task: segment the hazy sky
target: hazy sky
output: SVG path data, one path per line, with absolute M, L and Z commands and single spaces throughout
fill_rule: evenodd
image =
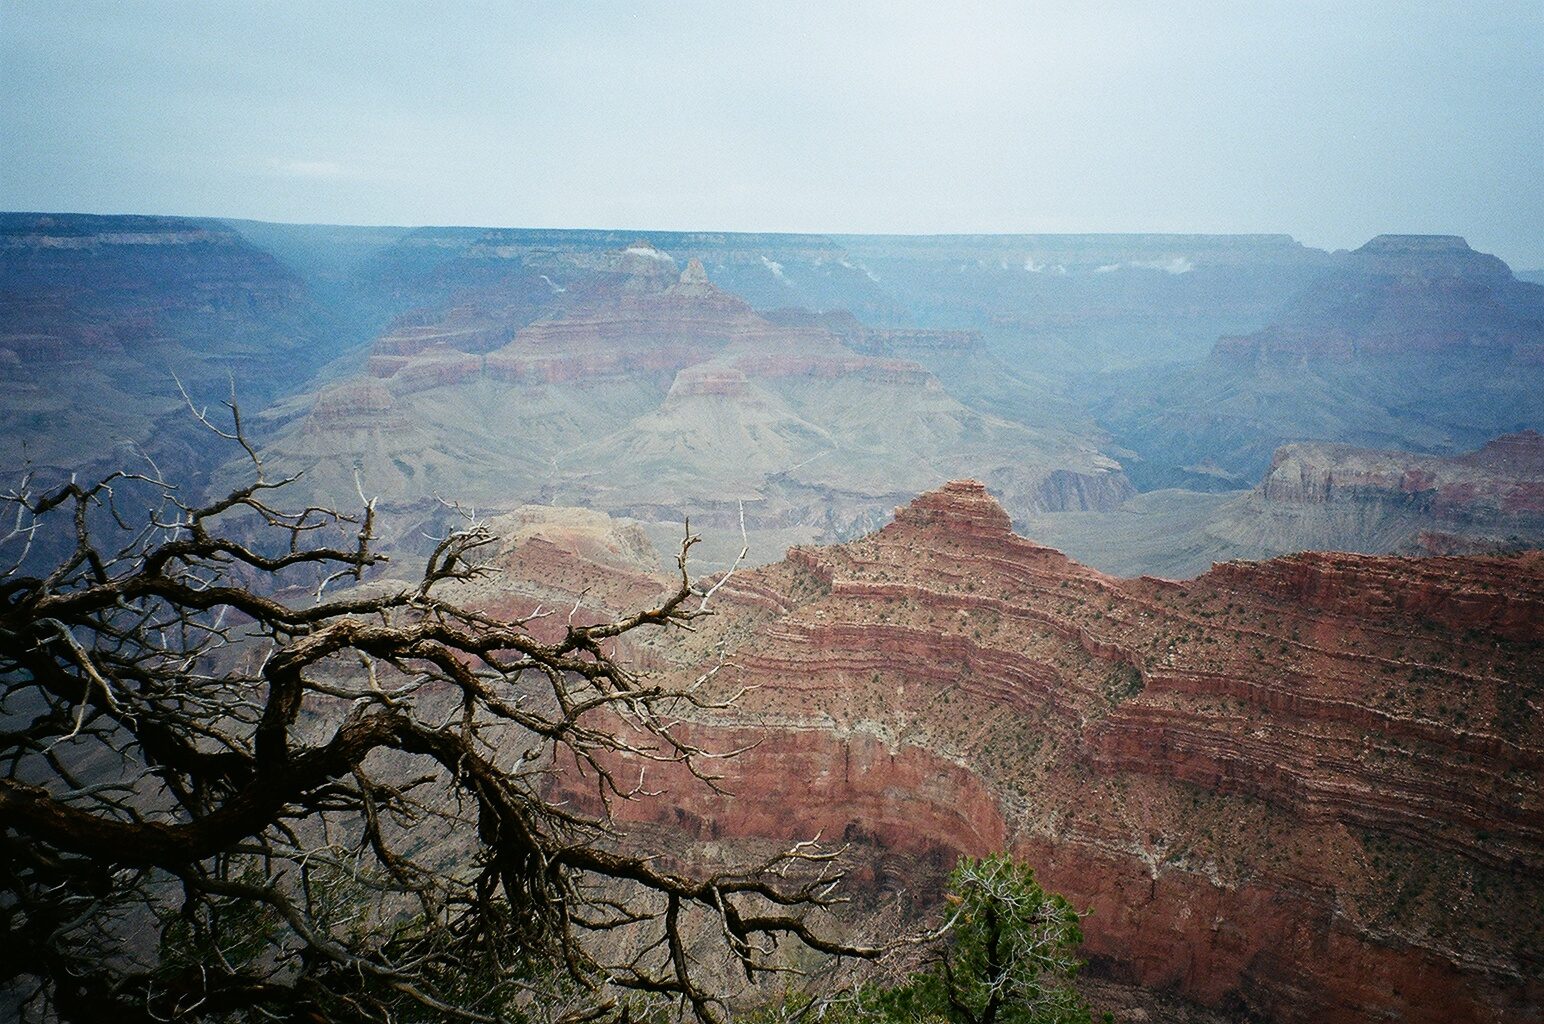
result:
M 1379 232 L 1455 232 L 1521 268 L 1544 267 L 1544 1 L 1257 2 L 791 3 L 680 2 L 408 3 L 107 2 L 0 0 L 0 209 L 164 213 L 315 222 L 848 232 L 1285 231 L 1312 245 L 1353 248 Z

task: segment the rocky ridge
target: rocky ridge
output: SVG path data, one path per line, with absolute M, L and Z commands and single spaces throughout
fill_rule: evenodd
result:
M 1207 495 L 1172 489 L 1140 495 L 1113 512 L 1027 515 L 1016 519 L 1021 529 L 1067 551 L 1084 562 L 1118 574 L 1153 574 L 1181 578 L 1198 575 L 1219 560 L 1267 558 L 1295 551 L 1325 550 L 1380 554 L 1435 555 L 1517 551 L 1544 544 L 1544 437 L 1527 429 L 1491 440 L 1475 451 L 1446 456 L 1327 443 L 1296 443 L 1277 449 L 1267 474 L 1250 492 Z
M 1495 439 L 1477 451 L 1457 456 L 1423 456 L 1405 452 L 1360 449 L 1345 445 L 1303 444 L 1286 446 L 1276 453 L 1270 472 L 1257 490 L 1262 505 L 1355 509 L 1368 516 L 1383 513 L 1416 521 L 1410 535 L 1394 549 L 1415 553 L 1456 553 L 1528 545 L 1544 538 L 1544 438 L 1533 429 Z
M 242 379 L 241 398 L 250 408 L 302 384 L 325 358 L 325 317 L 298 276 L 224 224 L 171 217 L 112 217 L 66 214 L 0 213 L 0 469 L 14 470 L 25 461 L 45 472 L 128 468 L 138 457 L 121 446 L 132 440 L 183 481 L 210 468 L 193 450 L 201 439 L 189 425 L 177 382 L 201 400 L 229 395 L 231 374 Z
M 1037 865 L 1043 880 L 1089 910 L 1086 948 L 1097 976 L 1177 994 L 1206 1007 L 1282 1021 L 1519 1021 L 1535 1019 L 1544 992 L 1544 568 L 1544 556 L 1407 559 L 1321 554 L 1223 566 L 1187 583 L 1108 577 L 1010 533 L 1007 515 L 979 484 L 962 481 L 916 499 L 880 532 L 836 548 L 796 548 L 783 563 L 736 576 L 725 586 L 715 631 L 656 645 L 654 658 L 692 673 L 728 654 L 715 679 L 727 689 L 749 687 L 734 715 L 698 721 L 694 735 L 721 749 L 759 740 L 747 760 L 726 762 L 731 800 L 679 779 L 650 777 L 669 797 L 625 813 L 717 841 L 842 836 L 872 893 L 932 893 L 955 855 L 1006 847 Z
M 264 449 L 276 468 L 305 470 L 304 486 L 351 494 L 356 466 L 371 490 L 399 504 L 445 493 L 500 509 L 531 501 L 588 506 L 656 523 L 737 522 L 742 508 L 762 560 L 779 554 L 788 529 L 802 530 L 804 539 L 837 539 L 876 525 L 892 505 L 964 472 L 986 476 L 1019 509 L 1111 507 L 1132 493 L 1117 464 L 1097 451 L 1097 440 L 1062 425 L 1031 427 L 963 405 L 910 353 L 970 352 L 974 341 L 965 333 L 867 329 L 845 317 L 762 317 L 744 300 L 717 287 L 695 257 L 680 269 L 672 257 L 640 239 L 612 252 L 505 256 L 503 284 L 464 292 L 438 313 L 423 311 L 399 319 L 375 344 L 367 373 L 329 386 Z M 517 273 L 515 256 L 537 260 Z
M 1382 235 L 1338 259 L 1336 269 L 1285 311 L 1272 326 L 1250 335 L 1220 339 L 1211 358 L 1227 362 L 1337 362 L 1449 352 L 1500 353 L 1532 363 L 1544 349 L 1544 287 L 1516 280 L 1505 263 L 1493 255 L 1475 252 L 1458 236 Z

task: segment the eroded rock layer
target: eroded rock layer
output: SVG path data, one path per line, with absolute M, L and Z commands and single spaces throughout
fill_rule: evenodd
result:
M 239 399 L 248 411 L 300 384 L 329 356 L 325 317 L 297 275 L 225 225 L 176 217 L 0 213 L 0 472 L 16 477 L 24 466 L 47 477 L 139 468 L 141 459 L 122 444 L 129 439 L 154 460 L 158 470 L 187 485 L 208 468 L 206 433 L 187 412 L 183 390 L 200 405 L 230 397 L 234 379 L 240 379 Z
M 734 576 L 716 595 L 721 615 L 698 635 L 660 639 L 653 663 L 680 665 L 683 681 L 723 662 L 711 684 L 741 695 L 736 709 L 691 724 L 693 739 L 722 750 L 759 742 L 747 755 L 718 764 L 731 799 L 655 765 L 649 784 L 667 795 L 625 809 L 626 815 L 679 827 L 697 840 L 845 838 L 866 885 L 929 892 L 955 855 L 1006 847 L 1036 865 L 1044 882 L 1089 910 L 1086 950 L 1096 975 L 1173 993 L 1205 1006 L 1282 1021 L 1537 1021 L 1544 991 L 1544 555 L 1414 559 L 1314 554 L 1261 563 L 1227 563 L 1188 583 L 1108 577 L 1011 533 L 1007 516 L 980 484 L 960 481 L 916 499 L 881 531 L 837 548 L 796 548 L 783 563 Z
M 641 240 L 611 252 L 472 255 L 505 247 L 476 247 L 466 260 L 510 264 L 495 278 L 459 290 L 443 304 L 400 316 L 375 343 L 365 374 L 324 388 L 263 450 L 271 464 L 306 474 L 298 485 L 323 501 L 355 493 L 355 472 L 385 501 L 408 504 L 443 494 L 505 510 L 529 502 L 582 505 L 659 524 L 715 518 L 754 530 L 759 560 L 780 556 L 791 530 L 801 539 L 845 539 L 874 527 L 893 505 L 958 475 L 975 475 L 994 481 L 1009 506 L 1019 510 L 1114 508 L 1134 493 L 1116 461 L 1097 450 L 1099 438 L 1085 421 L 1032 426 L 962 403 L 921 360 L 937 360 L 961 374 L 982 358 L 971 332 L 867 328 L 849 316 L 791 312 L 769 318 L 712 282 L 701 260 L 690 258 L 682 269 L 673 257 Z
M 1379 236 L 1357 250 L 1332 256 L 1327 267 L 1260 330 L 1220 338 L 1204 363 L 1171 371 L 1146 371 L 1100 385 L 1090 397 L 1103 425 L 1136 457 L 1122 458 L 1133 481 L 1142 490 L 1180 486 L 1207 490 L 1264 476 L 1277 447 L 1308 439 L 1379 449 L 1399 449 L 1455 455 L 1505 435 L 1544 425 L 1544 286 L 1517 279 L 1498 257 L 1474 251 L 1457 236 Z
M 1257 494 L 1265 509 L 1320 508 L 1332 513 L 1353 508 L 1365 519 L 1404 520 L 1410 523 L 1402 549 L 1416 553 L 1452 553 L 1534 545 L 1544 532 L 1544 438 L 1531 429 L 1497 438 L 1475 452 L 1444 457 L 1307 442 L 1280 448 Z

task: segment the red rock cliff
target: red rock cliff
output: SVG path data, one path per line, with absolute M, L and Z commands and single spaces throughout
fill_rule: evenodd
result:
M 759 738 L 753 755 L 724 764 L 733 801 L 673 779 L 666 799 L 625 812 L 678 825 L 701 839 L 859 836 L 862 864 L 910 859 L 913 881 L 945 869 L 954 854 L 1005 845 L 1037 866 L 1044 882 L 1088 909 L 1086 950 L 1097 974 L 1178 994 L 1202 1004 L 1283 1021 L 1537 1021 L 1544 986 L 1544 556 L 1415 560 L 1327 554 L 1221 567 L 1190 583 L 1109 578 L 1010 533 L 1008 519 L 980 484 L 960 481 L 915 500 L 882 531 L 838 548 L 796 548 L 785 562 L 730 580 L 715 633 L 659 647 L 661 663 L 728 643 L 731 655 L 715 683 L 747 691 L 734 715 L 698 722 L 692 735 L 723 749 Z

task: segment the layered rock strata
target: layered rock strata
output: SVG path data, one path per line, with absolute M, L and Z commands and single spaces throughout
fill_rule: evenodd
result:
M 1480 551 L 1486 546 L 1521 545 L 1544 536 L 1544 437 L 1531 429 L 1495 439 L 1473 453 L 1444 457 L 1325 444 L 1296 444 L 1279 449 L 1258 492 L 1266 506 L 1355 507 L 1370 513 L 1381 510 L 1420 517 L 1420 534 L 1409 539 L 1410 548 L 1439 547 L 1453 554 L 1465 545 Z
M 655 664 L 680 664 L 683 681 L 726 659 L 712 679 L 726 693 L 743 691 L 737 709 L 690 724 L 694 739 L 723 750 L 757 743 L 750 755 L 718 764 L 729 799 L 656 765 L 649 785 L 668 794 L 623 812 L 713 842 L 843 837 L 866 885 L 914 894 L 932 892 L 955 855 L 1005 847 L 1036 865 L 1042 880 L 1088 910 L 1086 951 L 1098 976 L 1177 994 L 1203 1006 L 1280 1021 L 1532 1021 L 1544 1006 L 1544 605 L 1544 555 L 1411 559 L 1322 554 L 1220 566 L 1192 582 L 1110 578 L 1011 533 L 1007 516 L 979 483 L 961 481 L 916 499 L 880 532 L 836 548 L 796 548 L 783 563 L 734 576 L 719 593 L 716 627 L 653 645 Z
M 1334 254 L 1325 270 L 1258 331 L 1222 336 L 1203 363 L 1104 383 L 1089 396 L 1100 420 L 1134 456 L 1124 460 L 1134 481 L 1143 491 L 1171 487 L 1210 489 L 1229 478 L 1258 479 L 1266 473 L 1276 448 L 1309 439 L 1372 448 L 1458 454 L 1503 435 L 1544 426 L 1544 287 L 1516 279 L 1503 261 L 1450 236 L 1379 236 L 1353 252 Z M 1226 476 L 1195 472 L 1205 466 Z
M 365 376 L 321 390 L 313 405 L 264 450 L 273 465 L 306 472 L 301 484 L 325 501 L 353 494 L 355 466 L 369 491 L 403 504 L 441 494 L 505 510 L 529 502 L 583 505 L 662 524 L 713 519 L 755 529 L 760 560 L 779 556 L 790 539 L 843 539 L 875 526 L 894 504 L 964 472 L 990 478 L 1017 509 L 1111 508 L 1134 492 L 1115 461 L 1096 450 L 1097 438 L 1059 425 L 1035 428 L 962 404 L 929 369 L 905 355 L 917 349 L 973 351 L 966 333 L 864 329 L 849 317 L 763 318 L 744 299 L 716 287 L 697 258 L 681 269 L 672 257 L 641 240 L 613 252 L 543 254 L 516 247 L 508 256 L 467 254 L 502 266 L 502 276 L 460 292 L 441 308 L 402 316 L 376 344 Z
M 143 468 L 137 454 L 123 447 L 131 439 L 164 473 L 190 484 L 208 469 L 206 433 L 188 413 L 179 387 L 201 404 L 229 397 L 235 380 L 238 400 L 249 413 L 270 398 L 300 386 L 328 356 L 320 311 L 298 276 L 223 224 L 172 217 L 0 213 L 0 473 L 28 466 L 47 475 Z
M 1298 551 L 1323 550 L 1379 554 L 1434 555 L 1503 553 L 1544 546 L 1544 440 L 1536 431 L 1526 430 L 1493 439 L 1475 451 L 1449 456 L 1305 441 L 1278 448 L 1265 477 L 1253 490 L 1228 496 L 1173 490 L 1145 494 L 1108 513 L 1016 516 L 1017 526 L 1086 563 L 1116 574 L 1154 574 L 1180 578 L 1198 575 L 1217 562 L 1237 558 L 1262 559 Z

